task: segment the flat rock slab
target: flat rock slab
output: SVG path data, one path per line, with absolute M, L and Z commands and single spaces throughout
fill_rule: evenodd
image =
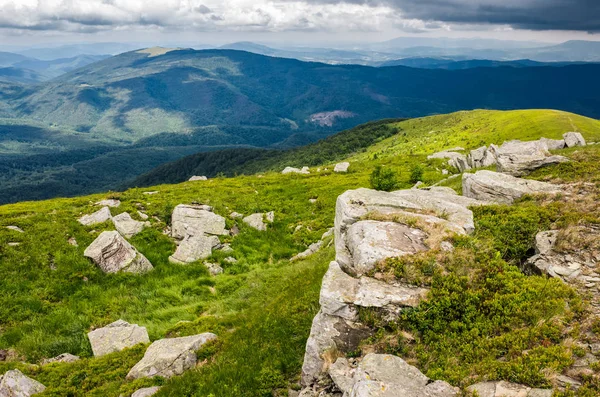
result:
M 28 397 L 43 392 L 46 388 L 44 385 L 37 381 L 26 376 L 20 370 L 16 369 L 7 371 L 4 375 L 0 376 L 0 397 Z
M 131 397 L 147 397 L 151 396 L 155 394 L 159 391 L 161 387 L 159 386 L 156 386 L 152 387 L 148 387 L 140 389 L 139 389 L 132 394 Z
M 169 257 L 169 261 L 173 263 L 185 264 L 208 258 L 212 253 L 212 249 L 220 244 L 219 238 L 216 236 L 196 235 L 186 237 L 179 245 L 173 255 Z
M 112 221 L 115 227 L 120 234 L 127 238 L 130 238 L 139 233 L 143 230 L 144 226 L 144 222 L 137 221 L 132 218 L 129 213 L 125 212 L 120 214 L 113 217 Z
M 100 234 L 84 252 L 84 256 L 90 258 L 100 269 L 106 273 L 114 273 L 122 271 L 132 273 L 143 273 L 153 269 L 152 265 L 145 256 L 140 253 L 116 231 L 105 231 Z
M 103 223 L 111 219 L 112 217 L 109 207 L 104 207 L 99 210 L 89 215 L 85 215 L 78 219 L 79 223 L 85 226 L 90 226 L 98 224 Z
M 462 182 L 463 196 L 472 198 L 483 201 L 505 204 L 510 204 L 515 200 L 527 194 L 543 193 L 554 194 L 560 193 L 561 190 L 559 186 L 544 182 L 537 181 L 518 178 L 510 175 L 486 170 L 482 170 L 472 174 L 463 174 Z
M 183 239 L 187 236 L 198 236 L 203 234 L 214 235 L 223 235 L 227 233 L 225 227 L 225 218 L 210 211 L 208 206 L 196 205 L 189 205 L 181 204 L 176 206 L 172 214 L 172 229 L 171 233 L 174 238 L 179 239 Z
M 118 320 L 104 327 L 96 329 L 88 333 L 88 337 L 95 357 L 101 356 L 122 350 L 136 345 L 141 343 L 145 344 L 150 342 L 146 328 L 134 324 L 130 324 L 123 320 Z
M 539 389 L 533 388 L 523 385 L 502 381 L 498 381 L 496 382 L 484 382 L 469 386 L 467 389 L 467 393 L 473 394 L 477 393 L 477 397 L 551 397 L 554 392 L 550 389 Z
M 204 333 L 198 335 L 183 337 L 157 340 L 150 345 L 146 351 L 144 357 L 128 372 L 127 379 L 135 379 L 158 376 L 169 378 L 173 376 L 180 375 L 187 370 L 193 368 L 196 364 L 197 359 L 196 352 L 201 346 L 210 341 L 216 339 L 216 335 L 211 333 Z

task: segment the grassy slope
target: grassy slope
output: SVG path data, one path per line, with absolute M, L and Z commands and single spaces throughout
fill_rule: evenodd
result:
M 425 156 L 433 151 L 458 145 L 470 148 L 511 138 L 532 139 L 540 136 L 555 137 L 568 130 L 580 130 L 588 140 L 600 140 L 600 122 L 570 114 L 548 111 L 499 112 L 477 111 L 405 121 L 396 125 L 402 132 L 351 157 L 353 163 L 349 174 L 315 173 L 308 176 L 283 176 L 278 173 L 266 173 L 264 177 L 244 176 L 161 186 L 145 190 L 158 190 L 159 194 L 147 196 L 139 188 L 117 194 L 124 204 L 112 214 L 129 211 L 134 215 L 139 202 L 147 213 L 161 219 L 131 241 L 155 264 L 155 271 L 143 276 L 102 274 L 83 257 L 82 252 L 100 230 L 111 229 L 110 225 L 87 228 L 76 223 L 77 216 L 94 210 L 93 202 L 107 195 L 102 195 L 0 206 L 0 225 L 17 225 L 26 230 L 24 235 L 0 228 L 0 348 L 14 348 L 30 362 L 68 351 L 88 358 L 92 354 L 85 333 L 93 326 L 101 326 L 120 318 L 148 327 L 151 339 L 209 331 L 218 333 L 221 343 L 214 347 L 215 355 L 208 349 L 202 352 L 210 361 L 198 370 L 168 382 L 161 395 L 263 396 L 297 378 L 312 318 L 317 310 L 320 280 L 334 254 L 330 247 L 304 261 L 291 264 L 287 259 L 318 238 L 332 224 L 336 197 L 345 190 L 368 185 L 369 174 L 375 165 L 384 164 L 400 173 L 401 188 L 409 186 L 409 169 L 415 164 L 426 166 L 425 181 L 433 182 L 443 178 L 436 162 L 428 162 Z M 212 204 L 218 214 L 225 215 L 234 210 L 243 213 L 276 210 L 275 226 L 263 234 L 241 226 L 242 233 L 232 240 L 237 265 L 224 264 L 224 254 L 218 253 L 211 260 L 222 262 L 226 270 L 225 275 L 210 278 L 202 265 L 176 266 L 166 261 L 175 246 L 161 232 L 175 204 L 194 201 Z M 49 386 L 45 395 L 83 395 L 114 396 L 129 393 L 139 386 L 164 382 L 160 380 L 124 381 L 125 374 L 144 349 L 136 348 L 99 359 L 85 359 L 73 365 L 58 364 L 39 368 L 22 364 L 0 364 L 0 372 L 16 365 Z M 531 245 L 532 234 L 548 224 L 525 221 L 526 248 Z M 441 362 L 429 369 L 437 377 L 456 380 L 457 374 L 442 370 L 447 363 Z M 480 238 L 494 246 L 507 230 L 491 230 Z M 478 212 L 478 222 L 486 227 L 499 214 Z M 492 373 L 490 367 L 477 362 L 470 367 L 479 376 Z M 536 290 L 540 284 L 535 277 L 528 287 L 526 279 L 515 276 L 515 284 Z M 569 292 L 561 292 L 554 307 L 563 307 Z M 79 247 L 70 246 L 67 241 L 72 236 L 78 240 Z M 8 247 L 7 242 L 22 242 L 18 247 Z M 533 376 L 524 381 L 543 383 Z M 526 332 L 535 326 L 521 323 Z M 441 357 L 446 357 L 454 352 L 448 348 Z M 309 204 L 309 198 L 318 198 L 317 204 Z M 557 315 L 567 316 L 563 310 L 556 310 Z M 524 215 L 517 213 L 514 219 L 522 220 Z M 508 310 L 526 310 L 521 305 Z M 504 328 L 493 332 L 511 333 Z M 299 224 L 305 227 L 294 232 Z M 421 354 L 416 360 L 428 358 Z M 577 176 L 583 171 L 572 171 Z

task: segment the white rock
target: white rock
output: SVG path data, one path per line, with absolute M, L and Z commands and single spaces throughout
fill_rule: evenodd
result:
M 42 360 L 40 364 L 44 365 L 52 363 L 69 363 L 74 362 L 80 360 L 80 357 L 69 353 L 64 353 L 55 357 L 47 359 Z
M 510 175 L 485 170 L 481 170 L 473 174 L 463 174 L 462 182 L 463 196 L 472 198 L 483 201 L 507 204 L 509 204 L 526 194 L 542 193 L 555 194 L 560 193 L 561 190 L 559 186 L 544 182 L 517 178 Z
M 172 237 L 178 239 L 182 239 L 188 236 L 196 236 L 204 234 L 217 235 L 222 235 L 227 234 L 225 227 L 225 218 L 210 211 L 207 206 L 179 204 L 175 208 L 172 215 Z
M 321 247 L 323 243 L 321 240 L 317 242 L 312 244 L 304 251 L 300 253 L 299 253 L 290 259 L 291 261 L 295 261 L 301 259 L 303 259 L 313 254 L 318 251 Z
M 536 389 L 523 385 L 502 381 L 497 381 L 495 382 L 484 382 L 469 386 L 467 389 L 467 393 L 477 393 L 478 397 L 551 397 L 554 392 L 550 389 Z
M 116 199 L 106 199 L 95 203 L 95 205 L 101 206 L 112 207 L 118 207 L 121 205 L 121 201 Z
M 185 371 L 194 367 L 197 361 L 196 352 L 201 346 L 210 341 L 216 339 L 216 335 L 211 333 L 205 333 L 197 335 L 177 338 L 162 339 L 153 342 L 146 351 L 143 358 L 128 372 L 127 380 L 158 376 L 169 378 L 173 376 L 180 375 Z
M 141 219 L 146 220 L 150 219 L 148 218 L 150 217 L 146 214 L 140 211 L 137 211 L 137 212 Z
M 271 212 L 267 212 L 265 216 L 266 221 L 270 223 L 273 223 L 275 219 L 275 215 L 274 211 L 269 211 Z
M 267 227 L 265 223 L 264 222 L 264 218 L 265 218 L 263 213 L 256 213 L 243 218 L 243 222 L 255 229 L 261 231 L 265 231 Z
M 136 345 L 141 343 L 145 344 L 150 342 L 146 327 L 141 327 L 136 324 L 130 324 L 123 320 L 118 320 L 104 327 L 96 329 L 88 333 L 88 337 L 95 357 L 101 356 L 122 350 Z
M 6 229 L 14 231 L 21 233 L 25 233 L 24 232 L 20 227 L 12 225 L 8 226 L 6 226 Z
M 577 132 L 568 132 L 564 134 L 563 133 L 564 142 L 565 140 L 565 145 L 570 148 L 570 147 L 581 146 L 586 146 L 586 142 L 581 133 Z
M 235 212 L 233 212 L 228 216 L 232 219 L 239 219 L 243 218 L 243 214 L 239 213 L 234 211 Z
M 152 264 L 116 231 L 105 231 L 100 234 L 84 252 L 84 256 L 91 258 L 100 269 L 106 273 L 115 273 L 120 271 L 134 273 L 142 273 L 153 269 Z
M 194 175 L 188 180 L 191 181 L 205 181 L 209 179 L 205 176 L 198 176 Z
M 188 236 L 184 238 L 178 246 L 174 254 L 168 258 L 171 263 L 184 264 L 191 263 L 199 260 L 208 258 L 212 253 L 212 249 L 220 244 L 219 238 L 216 236 L 208 236 L 201 234 L 200 235 Z
M 154 195 L 160 193 L 157 191 L 146 191 L 148 192 L 143 192 L 144 195 Z
M 323 278 L 321 287 L 319 303 L 324 314 L 340 317 L 355 322 L 358 318 L 358 310 L 353 304 L 356 299 L 359 284 L 359 280 L 347 274 L 342 270 L 337 262 L 334 261 L 330 263 L 329 268 Z
M 488 167 L 496 163 L 496 159 L 494 155 L 485 145 L 477 149 L 471 150 L 470 154 L 468 158 L 469 164 L 472 168 Z
M 560 140 L 551 139 L 547 138 L 542 138 L 539 140 L 547 145 L 548 150 L 557 150 L 565 148 L 566 144 L 565 140 L 564 139 Z
M 21 245 L 21 243 L 17 242 L 9 242 L 7 245 L 11 247 L 17 247 Z
M 0 377 L 0 397 L 29 397 L 42 392 L 47 388 L 44 385 L 37 381 L 26 376 L 18 369 L 10 370 Z
M 494 154 L 496 158 L 497 171 L 510 174 L 515 176 L 519 176 L 548 165 L 570 161 L 562 156 L 552 156 L 548 150 L 547 143 L 539 140 L 523 142 L 516 140 L 503 143 L 499 148 L 492 144 L 488 150 Z
M 111 219 L 112 217 L 109 207 L 103 207 L 103 208 L 89 215 L 85 215 L 78 219 L 79 223 L 85 226 L 90 226 L 98 224 L 103 223 Z
M 558 230 L 550 230 L 548 231 L 543 231 L 536 234 L 535 241 L 535 248 L 536 254 L 547 254 L 551 252 L 555 246 L 558 234 Z
M 156 386 L 152 387 L 148 387 L 139 389 L 132 394 L 131 397 L 148 397 L 152 396 L 157 393 L 160 389 L 160 386 Z
M 132 218 L 129 213 L 125 212 L 112 217 L 112 221 L 115 227 L 120 234 L 127 238 L 130 238 L 142 231 L 144 227 L 144 222 L 137 221 Z
M 208 270 L 211 275 L 215 276 L 223 273 L 223 269 L 219 264 L 213 263 L 204 263 L 205 266 Z
M 350 163 L 348 162 L 340 162 L 342 163 L 337 163 L 334 168 L 334 172 L 340 173 L 344 173 L 347 172 L 350 165 Z
M 288 174 L 292 173 L 303 174 L 310 174 L 309 168 L 308 167 L 304 167 L 301 169 L 296 168 L 292 167 L 285 167 L 285 168 L 282 172 L 282 174 Z

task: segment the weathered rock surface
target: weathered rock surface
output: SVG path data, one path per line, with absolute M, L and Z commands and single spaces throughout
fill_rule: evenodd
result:
M 463 196 L 473 198 L 478 200 L 498 203 L 509 204 L 526 194 L 544 193 L 553 194 L 560 193 L 561 190 L 559 186 L 544 182 L 523 179 L 514 177 L 510 175 L 486 170 L 482 170 L 472 174 L 463 174 L 462 183 L 463 187 Z
M 536 234 L 535 239 L 535 246 L 536 254 L 546 254 L 550 253 L 555 246 L 558 234 L 558 230 L 550 230 L 548 231 L 543 231 Z
M 477 393 L 477 397 L 551 397 L 554 392 L 550 389 L 537 389 L 518 384 L 502 381 L 498 381 L 496 382 L 483 382 L 468 387 L 466 392 L 473 394 Z
M 111 218 L 115 227 L 120 234 L 127 238 L 130 238 L 139 233 L 143 230 L 144 226 L 144 222 L 137 221 L 132 218 L 128 212 L 124 212 Z
M 345 359 L 338 359 L 330 369 L 330 374 L 339 390 L 351 397 L 451 397 L 459 395 L 460 390 L 443 381 L 433 381 L 416 368 L 408 364 L 399 357 L 391 355 L 370 353 L 365 356 L 356 368 L 351 368 Z
M 59 362 L 60 363 L 69 363 L 74 362 L 80 360 L 80 357 L 69 353 L 64 353 L 55 357 L 47 359 L 43 359 L 41 362 L 42 365 Z
M 126 348 L 134 346 L 140 343 L 149 343 L 150 341 L 146 328 L 134 324 L 130 324 L 123 320 L 118 320 L 104 327 L 96 329 L 88 333 L 88 337 L 95 357 L 102 356 L 111 353 L 120 351 Z
M 570 161 L 562 156 L 552 156 L 548 150 L 547 143 L 540 140 L 523 142 L 516 140 L 503 143 L 500 147 L 491 144 L 489 150 L 494 154 L 496 158 L 497 171 L 510 174 L 516 176 L 520 176 L 537 169 L 549 165 Z
M 581 133 L 575 132 L 568 132 L 562 135 L 565 142 L 566 147 L 585 146 L 586 146 L 586 142 Z
M 187 236 L 179 244 L 174 254 L 169 257 L 169 261 L 173 263 L 185 264 L 208 258 L 212 253 L 212 249 L 216 247 L 220 244 L 219 238 L 216 236 L 207 236 L 203 234 L 198 235 Z
M 175 207 L 172 216 L 172 237 L 179 239 L 183 239 L 187 236 L 198 236 L 203 234 L 214 235 L 222 235 L 226 234 L 225 223 L 225 218 L 212 212 L 209 206 L 181 204 Z
M 85 226 L 91 226 L 97 224 L 103 223 L 107 221 L 112 218 L 112 216 L 109 207 L 104 207 L 99 210 L 91 214 L 85 215 L 78 219 L 79 223 Z
M 185 371 L 194 367 L 197 361 L 196 352 L 203 345 L 209 341 L 216 339 L 216 335 L 209 333 L 205 333 L 197 335 L 184 337 L 157 340 L 150 345 L 146 351 L 143 358 L 128 372 L 127 379 L 135 379 L 158 376 L 169 378 L 173 376 L 180 375 Z
M 564 139 L 560 140 L 551 139 L 547 138 L 542 138 L 539 140 L 547 145 L 548 150 L 557 150 L 565 148 L 566 144 Z
M 153 387 L 148 387 L 140 389 L 139 389 L 132 394 L 131 397 L 147 397 L 151 396 L 155 394 L 160 390 L 160 386 L 155 386 Z
M 43 392 L 46 388 L 44 385 L 37 381 L 26 376 L 20 371 L 17 369 L 7 371 L 4 375 L 0 376 L 0 397 L 28 397 Z
M 118 207 L 121 205 L 121 201 L 116 199 L 106 199 L 95 203 L 95 205 L 101 206 L 114 207 Z
M 194 175 L 188 180 L 191 181 L 205 181 L 209 179 L 205 176 L 198 176 Z
M 471 168 L 469 162 L 467 158 L 464 154 L 458 153 L 454 151 L 447 150 L 447 151 L 438 152 L 428 156 L 427 159 L 448 159 L 448 165 L 457 168 L 459 172 L 463 172 Z
M 115 273 L 120 271 L 132 273 L 143 273 L 153 269 L 152 264 L 116 231 L 105 231 L 100 234 L 84 252 L 84 256 L 91 258 L 100 269 L 106 273 Z
M 488 150 L 487 146 L 483 146 L 477 149 L 471 150 L 470 154 L 468 157 L 468 163 L 471 168 L 476 168 L 487 167 L 492 165 L 496 163 L 496 159 L 494 153 Z
M 255 229 L 260 231 L 264 231 L 267 229 L 267 225 L 265 224 L 265 220 L 271 224 L 274 220 L 274 212 L 271 211 L 266 214 L 260 213 L 255 213 L 243 218 L 243 222 Z
M 342 163 L 337 163 L 334 168 L 334 172 L 342 173 L 347 172 L 350 165 L 350 163 L 348 162 L 340 162 Z
M 282 174 L 288 174 L 292 173 L 303 174 L 310 174 L 309 167 L 304 167 L 301 169 L 296 168 L 292 167 L 285 167 L 285 168 L 282 172 Z

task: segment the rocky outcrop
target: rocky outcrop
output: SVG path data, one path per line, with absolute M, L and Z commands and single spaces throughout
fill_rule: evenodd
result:
M 227 234 L 225 227 L 225 218 L 212 212 L 212 207 L 203 205 L 189 205 L 181 204 L 176 206 L 172 214 L 171 224 L 172 224 L 171 234 L 173 238 L 181 240 L 187 236 L 212 235 L 222 235 Z
M 448 159 L 448 165 L 455 168 L 460 172 L 463 172 L 471 168 L 469 162 L 467 158 L 464 154 L 458 153 L 454 151 L 446 150 L 447 151 L 438 152 L 428 156 L 427 159 Z
M 112 217 L 109 207 L 103 207 L 103 208 L 91 214 L 82 216 L 78 220 L 78 222 L 85 226 L 92 226 L 98 224 L 103 223 L 111 219 Z
M 141 343 L 145 344 L 150 342 L 146 328 L 134 324 L 130 324 L 123 320 L 118 320 L 104 327 L 96 329 L 88 333 L 88 337 L 95 357 L 101 356 L 122 350 L 136 345 Z
M 205 181 L 209 179 L 205 176 L 198 176 L 194 175 L 187 181 Z
M 540 140 L 523 142 L 516 140 L 503 143 L 499 148 L 492 144 L 488 150 L 492 151 L 496 159 L 497 172 L 507 173 L 516 176 L 521 176 L 542 167 L 568 161 L 568 159 L 562 156 L 551 155 L 546 142 Z
M 115 227 L 120 234 L 126 238 L 130 238 L 142 231 L 145 225 L 144 222 L 137 221 L 132 218 L 129 213 L 124 212 L 111 218 Z
M 135 379 L 158 376 L 169 378 L 173 376 L 180 375 L 187 370 L 193 368 L 196 364 L 197 359 L 196 352 L 201 346 L 210 341 L 216 339 L 216 335 L 209 333 L 204 333 L 197 335 L 177 338 L 163 339 L 153 342 L 146 351 L 143 358 L 128 372 L 127 379 Z
M 187 236 L 181 241 L 173 255 L 169 257 L 169 262 L 180 264 L 185 264 L 208 258 L 212 253 L 212 249 L 216 247 L 220 244 L 219 238 L 216 236 L 208 236 L 201 234 L 202 235 Z
M 486 170 L 482 170 L 472 174 L 464 173 L 462 179 L 463 196 L 483 201 L 496 203 L 509 204 L 526 194 L 534 194 L 539 193 L 556 194 L 561 192 L 560 187 L 549 183 L 518 178 L 510 175 Z
M 80 357 L 69 353 L 64 353 L 55 357 L 47 359 L 42 360 L 40 364 L 44 365 L 52 363 L 69 363 L 74 362 L 80 360 Z
M 0 397 L 29 397 L 42 392 L 47 388 L 44 385 L 37 381 L 26 376 L 18 369 L 17 369 L 7 371 L 4 375 L 0 376 Z
M 340 162 L 342 163 L 337 163 L 334 168 L 334 172 L 339 173 L 343 173 L 347 172 L 350 165 L 350 163 L 348 162 Z
M 586 146 L 586 142 L 581 133 L 575 132 L 568 132 L 563 135 L 563 138 L 565 142 L 566 147 L 585 146 Z
M 115 208 L 120 206 L 121 205 L 121 201 L 117 199 L 104 199 L 106 200 L 102 200 L 95 203 L 95 205 L 102 206 L 113 207 Z
M 157 393 L 160 389 L 160 386 L 155 386 L 151 387 L 148 387 L 139 389 L 132 394 L 131 397 L 148 397 L 152 396 Z
M 566 147 L 566 143 L 564 139 L 560 140 L 544 138 L 541 138 L 540 141 L 547 145 L 548 150 L 558 150 L 562 149 Z
M 289 167 L 285 167 L 283 171 L 282 170 L 282 174 L 289 174 L 293 173 L 300 174 L 310 174 L 309 167 L 306 167 L 306 166 L 301 169 L 296 168 L 287 166 Z
M 90 258 L 100 269 L 106 273 L 126 272 L 133 273 L 143 273 L 153 269 L 152 265 L 145 256 L 140 253 L 116 231 L 105 231 L 100 234 L 84 252 L 84 256 Z
M 471 395 L 476 395 L 479 397 L 551 397 L 554 392 L 550 389 L 541 389 L 533 388 L 518 384 L 502 381 L 495 382 L 483 382 L 468 387 L 467 392 Z
M 252 214 L 244 218 L 243 217 L 243 222 L 249 226 L 260 231 L 264 231 L 268 228 L 265 222 L 272 223 L 274 220 L 274 212 L 271 211 L 265 214 L 263 213 L 258 213 Z
M 408 364 L 399 357 L 391 355 L 370 353 L 365 356 L 356 367 L 352 367 L 345 358 L 340 358 L 329 368 L 329 373 L 337 388 L 344 396 L 357 397 L 452 397 L 460 395 L 460 390 L 443 381 L 433 381 L 416 368 Z
M 473 150 L 472 149 L 468 157 L 468 163 L 471 168 L 478 168 L 487 167 L 496 164 L 496 158 L 493 152 L 489 150 L 485 145 L 481 147 Z

